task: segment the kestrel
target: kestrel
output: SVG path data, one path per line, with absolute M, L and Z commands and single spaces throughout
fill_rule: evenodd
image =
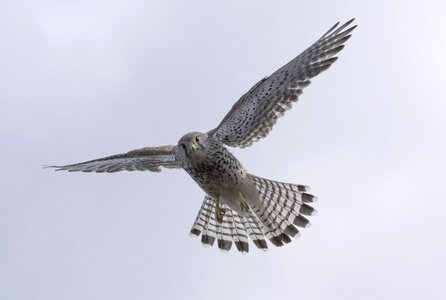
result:
M 275 246 L 281 246 L 291 241 L 291 237 L 296 237 L 299 233 L 298 227 L 308 227 L 310 223 L 306 216 L 314 215 L 315 211 L 310 205 L 318 198 L 308 193 L 309 186 L 274 181 L 258 177 L 247 172 L 240 162 L 226 147 L 248 147 L 268 134 L 280 116 L 289 110 L 313 77 L 328 69 L 337 59 L 336 54 L 343 49 L 345 42 L 351 37 L 351 33 L 357 26 L 351 26 L 354 18 L 341 26 L 337 23 L 312 45 L 298 56 L 269 76 L 262 79 L 239 99 L 217 127 L 205 133 L 195 132 L 187 133 L 174 145 L 155 147 L 148 147 L 81 163 L 62 166 L 49 166 L 58 170 L 92 172 L 115 172 L 125 170 L 130 171 L 134 170 L 160 172 L 160 167 L 171 168 L 182 168 L 190 175 L 206 194 L 190 233 L 197 236 L 201 235 L 201 243 L 212 246 L 216 239 L 219 249 L 230 250 L 233 242 L 239 252 L 249 252 L 248 235 L 256 247 L 267 250 L 266 238 Z

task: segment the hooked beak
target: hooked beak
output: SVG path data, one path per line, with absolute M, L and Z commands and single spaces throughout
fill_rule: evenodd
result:
M 194 141 L 192 142 L 191 143 L 187 145 L 186 150 L 186 156 L 189 157 L 190 157 L 190 156 L 193 151 L 194 154 L 199 147 L 199 145 Z
M 194 140 L 190 145 L 190 147 L 191 151 L 195 152 L 199 147 L 199 146 Z

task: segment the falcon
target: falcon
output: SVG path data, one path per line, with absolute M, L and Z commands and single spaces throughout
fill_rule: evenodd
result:
M 146 171 L 159 172 L 161 167 L 170 169 L 181 168 L 187 172 L 205 193 L 204 200 L 190 231 L 192 235 L 201 236 L 202 244 L 211 246 L 217 241 L 218 248 L 227 252 L 234 244 L 238 251 L 247 253 L 249 249 L 249 238 L 257 248 L 264 250 L 268 248 L 267 239 L 275 246 L 281 246 L 290 242 L 292 237 L 297 237 L 301 228 L 309 227 L 310 223 L 307 217 L 314 215 L 316 211 L 312 206 L 318 197 L 308 193 L 309 187 L 304 185 L 280 182 L 259 177 L 249 173 L 235 156 L 228 151 L 227 146 L 244 148 L 267 136 L 280 116 L 289 110 L 313 77 L 328 69 L 337 59 L 336 54 L 343 49 L 352 32 L 356 27 L 352 19 L 341 26 L 337 23 L 312 45 L 292 60 L 269 76 L 262 79 L 237 101 L 217 127 L 205 133 L 195 132 L 188 133 L 181 137 L 177 144 L 157 147 L 147 147 L 120 154 L 64 166 L 47 166 L 57 170 L 91 172 Z

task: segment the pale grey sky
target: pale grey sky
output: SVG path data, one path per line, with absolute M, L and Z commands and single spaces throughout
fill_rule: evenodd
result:
M 444 1 L 239 1 L 18 1 L 0 3 L 0 129 L 2 174 L 0 180 L 0 299 L 320 299 L 445 299 L 446 207 L 445 177 L 446 125 L 445 79 L 446 27 Z M 217 125 L 235 101 L 261 78 L 277 69 L 311 44 L 337 21 L 345 21 L 355 16 L 358 27 L 334 66 L 314 80 L 297 105 L 280 120 L 268 138 L 245 150 L 232 150 L 251 173 L 277 180 L 306 184 L 319 196 L 318 215 L 312 219 L 313 226 L 287 246 L 262 252 L 252 247 L 248 255 L 206 248 L 188 234 L 204 196 L 200 189 L 183 171 L 165 170 L 161 173 L 123 172 L 115 174 L 83 174 L 55 172 L 39 168 L 44 164 L 62 164 L 82 161 L 142 147 L 175 143 L 186 131 L 205 131 Z

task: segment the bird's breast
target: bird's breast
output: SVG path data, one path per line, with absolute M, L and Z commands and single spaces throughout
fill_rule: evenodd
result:
M 205 159 L 188 162 L 184 168 L 203 190 L 211 196 L 216 197 L 221 194 L 240 186 L 246 176 L 246 172 L 238 160 L 228 151 L 225 149 L 222 151 L 216 151 L 206 156 Z

